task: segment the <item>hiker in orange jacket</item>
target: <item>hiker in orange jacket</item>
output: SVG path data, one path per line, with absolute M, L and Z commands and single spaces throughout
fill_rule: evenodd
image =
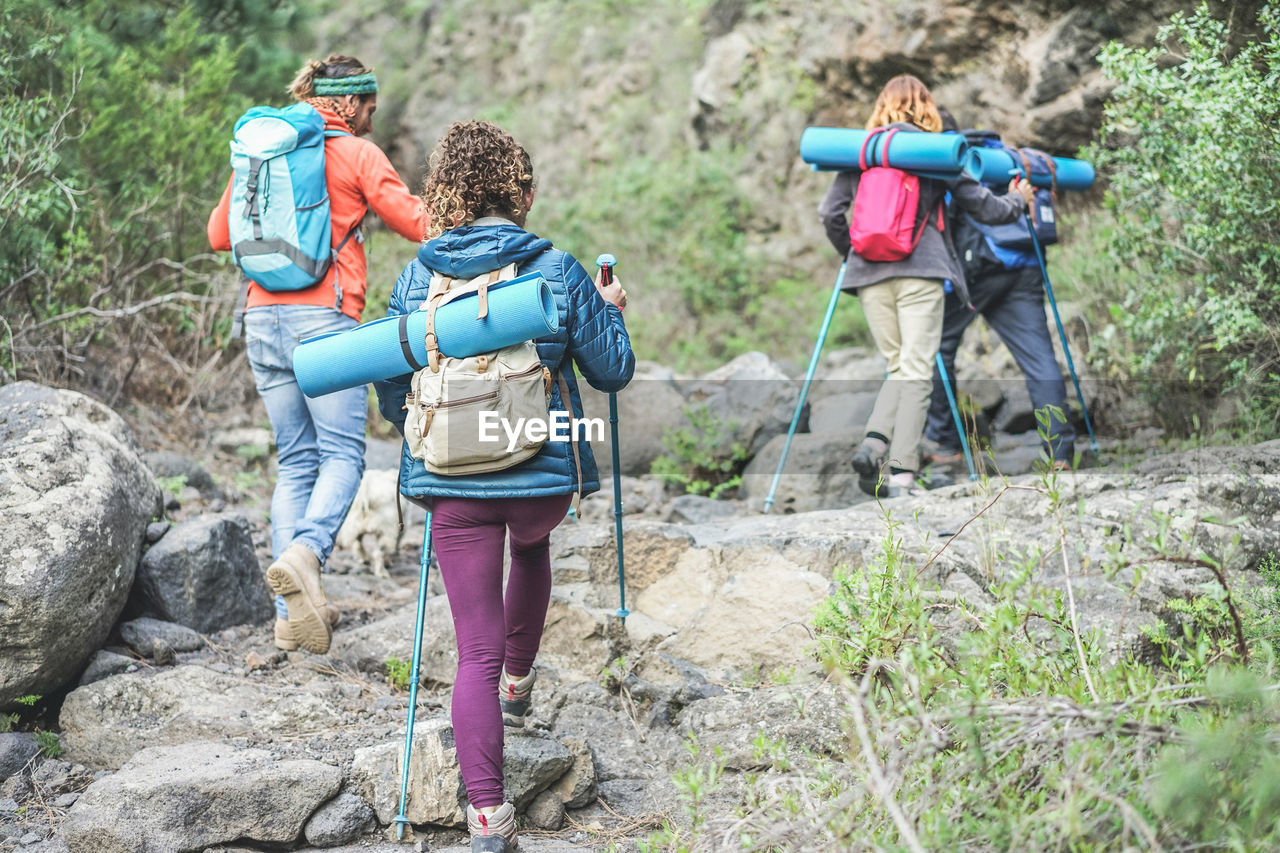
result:
M 377 108 L 377 82 L 372 70 L 353 57 L 336 54 L 306 63 L 289 88 L 294 98 L 315 108 L 333 134 L 325 139 L 325 176 L 330 205 L 331 246 L 342 246 L 324 278 L 313 286 L 297 291 L 270 291 L 249 283 L 244 318 L 247 354 L 274 432 L 279 468 L 271 505 L 273 562 L 266 577 L 276 596 L 275 646 L 285 650 L 300 648 L 320 655 L 328 651 L 339 612 L 326 602 L 319 571 L 333 549 L 335 537 L 356 494 L 364 469 L 366 389 L 362 386 L 312 399 L 302 394 L 292 370 L 293 350 L 301 340 L 317 334 L 347 330 L 360 322 L 365 303 L 367 269 L 360 223 L 370 209 L 398 234 L 416 243 L 422 240 L 426 224 L 420 200 L 408 190 L 379 146 L 364 138 L 372 129 L 372 117 Z M 232 186 L 230 181 L 207 224 L 212 249 L 230 251 L 229 217 Z

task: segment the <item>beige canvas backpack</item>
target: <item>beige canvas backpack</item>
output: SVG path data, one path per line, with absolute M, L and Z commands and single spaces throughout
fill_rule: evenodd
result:
M 539 437 L 536 430 L 511 433 L 516 424 L 548 421 L 552 374 L 540 361 L 535 343 L 531 340 L 483 354 L 456 359 L 439 352 L 435 331 L 435 311 L 441 306 L 461 297 L 475 296 L 480 320 L 488 315 L 487 288 L 516 277 L 515 263 L 464 282 L 436 273 L 431 280 L 427 299 L 420 308 L 428 313 L 426 328 L 428 365 L 414 373 L 406 402 L 405 437 L 411 454 L 422 461 L 429 472 L 445 475 L 462 475 L 501 471 L 519 464 L 536 455 L 548 439 L 545 433 Z

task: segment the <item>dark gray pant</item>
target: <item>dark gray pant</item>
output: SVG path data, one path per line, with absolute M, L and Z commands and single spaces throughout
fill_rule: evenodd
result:
M 947 294 L 940 351 L 950 379 L 954 382 L 954 361 L 960 342 L 969 323 L 980 313 L 1007 346 L 1024 375 L 1031 403 L 1038 410 L 1046 406 L 1055 406 L 1067 413 L 1065 383 L 1056 360 L 1044 307 L 1044 292 L 1040 267 L 995 272 L 967 282 L 976 311 L 972 311 L 953 294 Z M 941 447 L 959 449 L 961 445 L 938 370 L 935 364 L 931 400 L 924 435 Z M 1050 421 L 1045 448 L 1051 458 L 1070 462 L 1073 458 L 1075 433 L 1069 421 L 1054 417 Z

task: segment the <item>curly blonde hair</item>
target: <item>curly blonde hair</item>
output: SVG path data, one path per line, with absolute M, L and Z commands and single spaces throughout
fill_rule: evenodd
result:
M 887 82 L 878 96 L 871 116 L 867 123 L 867 129 L 885 126 L 895 122 L 907 122 L 927 132 L 940 132 L 943 128 L 943 122 L 937 107 L 926 86 L 916 77 L 906 74 L 896 76 Z
M 515 219 L 528 212 L 524 208 L 525 196 L 535 185 L 530 155 L 508 132 L 487 121 L 466 121 L 453 123 L 437 143 L 428 160 L 428 174 L 421 192 L 424 206 L 430 217 L 426 237 L 431 240 L 446 231 L 463 226 L 485 215 L 497 215 Z

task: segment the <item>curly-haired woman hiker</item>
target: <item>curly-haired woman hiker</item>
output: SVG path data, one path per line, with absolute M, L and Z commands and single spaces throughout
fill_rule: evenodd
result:
M 406 450 L 401 463 L 402 493 L 430 507 L 433 539 L 454 622 L 459 660 L 452 701 L 452 718 L 458 758 L 469 801 L 467 815 L 473 851 L 507 851 L 516 847 L 515 807 L 503 801 L 503 725 L 523 725 L 536 675 L 532 665 L 540 644 L 551 588 L 549 532 L 564 518 L 574 492 L 588 493 L 599 489 L 597 469 L 588 442 L 578 438 L 576 461 L 572 441 L 548 441 L 534 458 L 495 473 L 453 476 L 432 473 Z M 575 363 L 591 386 L 606 392 L 621 390 L 633 376 L 634 360 L 621 312 L 626 296 L 618 283 L 598 289 L 578 261 L 522 227 L 535 195 L 530 155 L 507 133 L 491 123 L 474 121 L 452 124 L 432 152 L 422 197 L 432 219 L 427 242 L 400 275 L 390 299 L 389 316 L 412 312 L 426 299 L 434 273 L 464 280 L 516 263 L 520 274 L 542 273 L 553 292 L 559 316 L 559 331 L 536 342 L 539 361 L 565 383 L 553 382 L 550 409 L 581 417 L 582 410 L 573 369 Z M 383 416 L 405 432 L 405 402 L 410 376 L 375 384 Z M 505 601 L 502 588 L 504 543 L 509 538 L 511 558 Z
M 1024 213 L 1034 192 L 1029 181 L 1011 181 L 1009 195 L 997 196 L 965 176 L 947 182 L 921 177 L 917 222 L 918 243 L 905 259 L 888 261 L 866 260 L 853 250 L 847 214 L 859 191 L 860 171 L 839 172 L 818 210 L 829 240 L 847 261 L 843 289 L 858 293 L 872 336 L 889 369 L 867 424 L 867 435 L 851 460 L 864 491 L 886 497 L 919 492 L 916 476 L 920 461 L 919 446 L 930 401 L 934 360 L 939 348 L 944 307 L 944 280 L 950 280 L 960 295 L 965 296 L 963 273 L 940 221 L 939 208 L 948 189 L 956 203 L 981 222 L 1008 223 Z M 914 76 L 900 75 L 890 80 L 879 94 L 867 128 L 887 127 L 905 132 L 941 132 L 943 122 L 928 89 Z M 887 489 L 877 482 L 883 476 Z

